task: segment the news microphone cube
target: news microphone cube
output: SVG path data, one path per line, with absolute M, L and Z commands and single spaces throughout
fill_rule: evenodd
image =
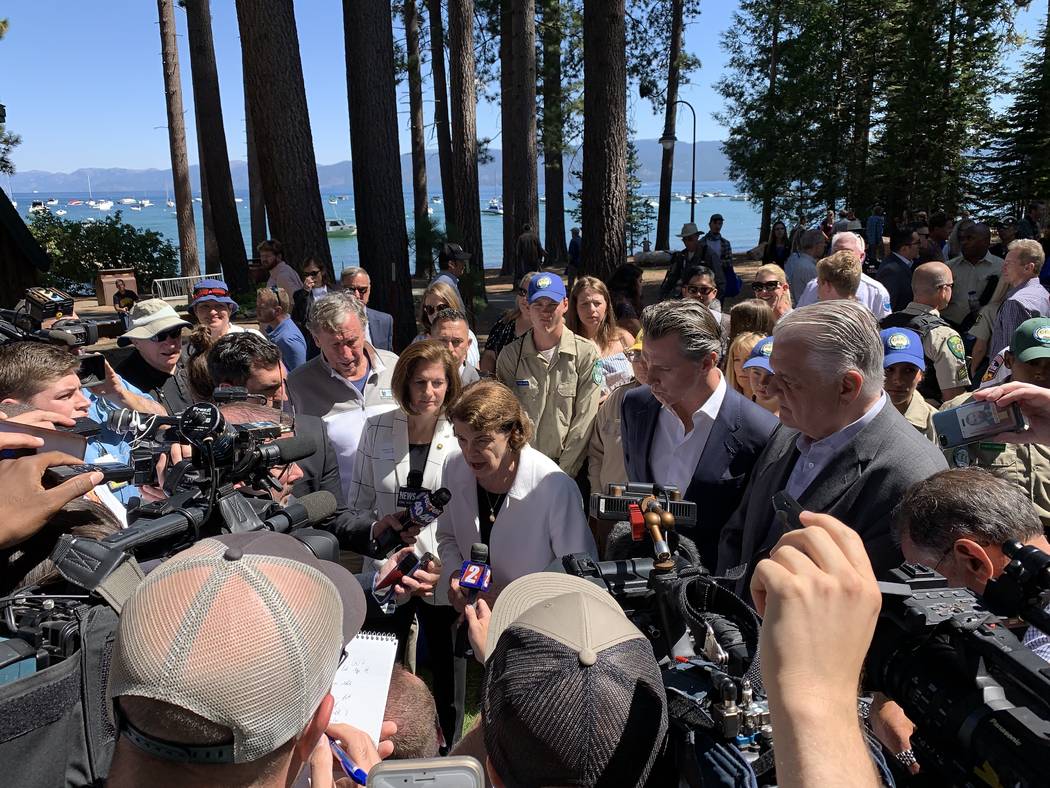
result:
M 481 593 L 489 589 L 491 579 L 491 570 L 487 564 L 466 560 L 462 565 L 459 583 L 461 588 L 471 589 Z

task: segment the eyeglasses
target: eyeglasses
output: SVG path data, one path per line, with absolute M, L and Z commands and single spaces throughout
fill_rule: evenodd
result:
M 362 295 L 370 291 L 370 286 L 351 286 L 349 285 L 344 288 L 359 295 Z
M 952 283 L 943 283 L 938 285 L 937 286 L 938 289 L 943 288 L 953 288 L 954 284 Z
M 750 285 L 755 292 L 771 292 L 776 291 L 781 285 L 780 281 L 772 280 L 774 281 L 762 282 L 754 282 Z
M 685 288 L 689 295 L 693 296 L 700 295 L 705 296 L 716 291 L 715 288 L 708 286 L 692 286 L 690 285 Z
M 182 328 L 181 326 L 177 326 L 166 331 L 161 332 L 151 337 L 151 341 L 158 343 L 164 342 L 173 339 L 181 338 Z
M 428 305 L 424 304 L 423 307 L 424 312 L 429 315 L 432 315 L 443 310 L 451 308 L 448 304 L 442 303 L 435 305 Z
M 303 270 L 303 277 L 310 277 L 317 276 L 321 274 L 321 270 Z
M 628 361 L 633 363 L 634 362 L 642 360 L 642 350 L 629 350 L 624 353 Z

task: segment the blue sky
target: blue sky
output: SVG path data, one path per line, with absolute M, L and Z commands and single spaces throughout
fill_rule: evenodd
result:
M 102 4 L 63 0 L 5 0 L 0 15 L 9 19 L 10 29 L 0 45 L 0 102 L 7 105 L 8 129 L 23 135 L 23 144 L 14 151 L 15 165 L 22 170 L 70 171 L 82 167 L 168 168 L 169 161 L 156 3 L 146 0 L 108 0 Z M 334 0 L 308 0 L 296 4 L 297 25 L 317 161 L 326 164 L 350 158 L 341 2 Z M 698 139 L 722 139 L 725 133 L 712 116 L 721 101 L 711 86 L 719 79 L 726 59 L 718 44 L 737 4 L 734 0 L 709 0 L 703 4 L 703 15 L 687 29 L 686 48 L 701 57 L 703 67 L 680 93 L 698 108 Z M 230 158 L 245 159 L 243 98 L 238 34 L 233 0 L 212 0 L 213 28 Z M 180 58 L 190 161 L 197 161 L 184 11 L 176 7 L 176 24 L 180 33 Z M 663 122 L 634 92 L 629 98 L 636 135 L 642 138 L 660 137 Z M 483 102 L 478 111 L 478 136 L 497 137 L 500 129 L 498 106 Z M 399 86 L 401 151 L 409 150 L 406 88 Z M 1035 34 L 1043 8 L 1037 4 L 1020 15 L 1018 29 Z M 432 94 L 428 80 L 424 88 L 426 121 L 431 124 Z M 678 137 L 689 139 L 689 120 L 680 115 Z M 428 127 L 428 146 L 433 146 L 432 129 Z

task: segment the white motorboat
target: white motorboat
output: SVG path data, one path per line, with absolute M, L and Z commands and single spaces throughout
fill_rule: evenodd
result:
M 170 200 L 170 199 L 166 201 L 166 206 L 169 208 L 174 208 L 176 207 L 176 203 L 172 200 Z
M 336 205 L 338 202 L 338 198 L 334 196 L 328 199 L 328 203 L 332 205 Z
M 142 206 L 137 204 L 129 206 L 131 211 L 139 211 L 139 213 L 142 209 Z
M 48 209 L 42 200 L 32 200 L 29 212 L 32 213 L 46 212 Z
M 63 216 L 67 214 L 67 211 L 63 209 L 60 209 L 55 212 L 57 216 Z
M 431 202 L 435 204 L 440 204 L 443 202 L 442 197 L 438 196 L 435 196 L 431 198 Z
M 741 202 L 746 201 L 750 196 L 746 194 L 737 194 L 732 196 L 728 199 L 735 202 Z
M 133 205 L 138 203 L 137 198 L 128 197 L 119 199 L 119 203 L 122 205 Z
M 202 202 L 202 198 L 198 196 L 193 198 L 193 201 L 198 203 Z
M 325 225 L 326 232 L 329 237 L 351 237 L 357 235 L 357 229 L 356 225 L 350 224 L 339 218 L 326 218 Z
M 242 203 L 244 199 L 237 197 L 234 198 L 235 203 Z
M 145 207 L 150 207 L 154 204 L 149 200 L 147 199 L 143 199 L 139 201 L 139 205 L 144 208 Z
M 46 201 L 46 206 L 51 206 L 58 205 L 58 200 L 55 198 L 51 198 Z
M 503 215 L 504 211 L 502 202 L 500 198 L 493 198 L 489 200 L 487 207 L 482 211 L 485 213 L 497 215 Z
M 95 202 L 94 208 L 100 211 L 108 211 L 112 209 L 114 204 L 112 200 L 104 199 Z

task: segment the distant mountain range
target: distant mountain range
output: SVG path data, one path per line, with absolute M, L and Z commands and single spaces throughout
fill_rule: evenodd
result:
M 87 192 L 89 177 L 92 190 L 99 193 L 116 192 L 162 192 L 171 185 L 171 169 L 82 168 L 70 173 L 60 173 L 37 170 L 19 171 L 11 180 L 12 190 L 17 193 L 38 192 L 43 193 Z M 719 141 L 702 141 L 697 144 L 697 181 L 727 181 L 727 162 Z M 346 160 L 317 167 L 321 192 L 353 193 L 351 161 Z M 662 151 L 658 140 L 636 140 L 640 161 L 639 176 L 644 183 L 658 182 Z M 479 181 L 481 187 L 499 187 L 502 182 L 501 149 L 489 149 L 492 161 L 479 167 Z M 690 179 L 691 144 L 679 142 L 675 149 L 675 181 L 686 181 Z M 246 193 L 248 186 L 247 164 L 242 160 L 231 161 L 231 172 L 235 190 Z M 427 158 L 428 180 L 432 194 L 441 191 L 437 150 L 430 150 Z M 410 153 L 401 155 L 402 182 L 404 190 L 411 190 L 411 170 Z M 566 172 L 582 168 L 582 151 L 575 160 L 565 157 Z M 199 183 L 198 167 L 191 165 L 191 183 Z M 542 185 L 543 175 L 541 162 L 539 180 Z

